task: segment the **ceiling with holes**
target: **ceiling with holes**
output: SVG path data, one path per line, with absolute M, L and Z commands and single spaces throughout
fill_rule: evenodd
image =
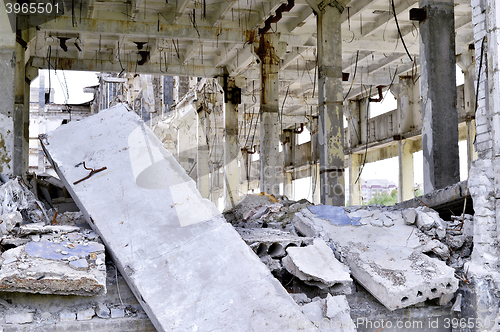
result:
M 280 100 L 287 94 L 286 113 L 293 116 L 313 112 L 317 103 L 316 78 L 316 18 L 305 0 L 93 0 L 64 0 L 65 12 L 55 16 L 33 15 L 28 18 L 31 30 L 28 48 L 30 60 L 35 67 L 81 70 L 140 73 L 205 77 L 215 77 L 222 74 L 225 66 L 231 76 L 243 76 L 247 78 L 243 91 L 243 102 L 249 106 L 258 106 L 260 85 L 259 70 L 252 44 L 261 29 L 280 34 L 280 40 L 288 44 L 280 65 Z M 343 82 L 345 97 L 356 100 L 371 90 L 376 95 L 378 86 L 388 87 L 392 82 L 397 83 L 399 75 L 411 75 L 418 78 L 419 52 L 419 22 L 409 20 L 409 9 L 418 8 L 418 0 L 352 0 L 342 12 L 343 72 L 349 74 L 349 79 Z M 469 0 L 455 0 L 456 54 L 465 53 L 473 40 L 471 8 Z M 395 19 L 395 15 L 408 52 L 403 47 Z

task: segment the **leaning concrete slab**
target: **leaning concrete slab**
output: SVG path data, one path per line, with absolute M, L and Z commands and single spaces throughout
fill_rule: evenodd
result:
M 458 281 L 454 276 L 455 270 L 439 260 L 431 258 L 410 248 L 390 246 L 382 247 L 357 243 L 350 246 L 346 253 L 346 258 L 354 278 L 361 284 L 389 310 L 393 310 L 406 307 L 423 301 L 427 299 L 432 299 L 455 293 L 458 288 Z
M 307 320 L 293 300 L 265 266 L 245 243 L 231 225 L 227 224 L 213 204 L 201 197 L 192 180 L 137 115 L 118 105 L 79 122 L 74 122 L 59 128 L 41 139 L 45 151 L 62 180 L 93 229 L 100 234 L 111 256 L 158 331 L 288 331 L 293 322 Z M 84 161 L 87 168 L 106 169 L 91 175 L 83 166 Z M 306 326 L 300 331 L 315 331 L 314 326 Z

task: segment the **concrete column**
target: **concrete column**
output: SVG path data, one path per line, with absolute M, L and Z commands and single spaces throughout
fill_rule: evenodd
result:
M 279 95 L 278 84 L 278 74 L 280 58 L 286 50 L 286 44 L 279 42 L 279 35 L 272 33 L 260 35 L 259 45 L 256 49 L 256 54 L 259 56 L 261 64 L 261 113 L 260 136 L 260 188 L 262 192 L 275 195 L 279 195 L 280 191 L 280 177 L 282 168 L 279 156 L 279 137 L 280 133 L 279 118 L 279 106 L 278 99 Z
M 344 178 L 344 153 L 343 148 L 344 140 L 343 117 L 342 69 L 341 11 L 332 3 L 331 3 L 317 12 L 317 31 L 318 69 L 319 127 L 319 145 L 321 200 L 322 204 L 338 206 L 345 206 Z
M 398 201 L 400 202 L 414 198 L 414 183 L 413 160 L 413 155 L 411 151 L 411 142 L 407 140 L 399 140 L 398 145 L 399 176 L 398 191 Z
M 359 172 L 362 161 L 362 156 L 358 154 L 350 154 L 349 157 L 349 203 L 351 206 L 356 205 L 361 205 L 362 203 L 361 187 L 362 181 L 360 176 L 359 180 L 358 178 Z
M 224 112 L 225 135 L 224 144 L 224 165 L 225 169 L 224 174 L 224 190 L 225 208 L 231 208 L 240 201 L 241 196 L 240 179 L 240 169 L 238 164 L 240 153 L 240 147 L 238 137 L 238 112 L 237 105 L 232 102 L 230 98 L 226 98 Z M 234 79 L 228 78 L 226 89 L 232 90 L 236 87 Z
M 0 108 L 0 173 L 8 175 L 14 174 L 13 160 L 14 152 L 14 126 L 15 85 L 16 61 L 15 52 L 16 54 L 16 42 L 15 27 L 12 27 L 4 7 L 5 1 L 0 4 L 0 94 L 1 97 Z
M 458 133 L 457 99 L 455 64 L 456 66 L 455 47 L 454 12 L 454 0 L 448 0 L 433 1 L 429 0 L 419 0 L 419 7 L 426 7 L 427 19 L 420 23 L 420 57 L 422 112 L 423 125 L 422 134 L 422 141 L 424 165 L 424 192 L 428 193 L 455 183 L 460 180 L 459 167 Z
M 209 166 L 209 148 L 207 140 L 207 136 L 208 118 L 207 113 L 203 107 L 202 109 L 198 114 L 197 141 L 197 187 L 200 192 L 201 196 L 205 198 L 209 198 L 210 194 L 210 182 L 209 175 L 210 171 Z
M 288 197 L 289 199 L 293 199 L 294 195 L 293 188 L 293 172 L 286 172 L 285 170 L 290 167 L 294 168 L 293 167 L 295 141 L 295 135 L 292 129 L 288 129 L 283 131 L 283 144 L 284 166 L 283 178 L 284 186 L 284 195 Z

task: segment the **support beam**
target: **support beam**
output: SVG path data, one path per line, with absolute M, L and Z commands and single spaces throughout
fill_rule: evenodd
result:
M 225 107 L 224 112 L 225 136 L 224 143 L 224 165 L 225 169 L 224 174 L 224 200 L 225 208 L 229 209 L 235 206 L 241 199 L 240 176 L 240 169 L 238 164 L 240 159 L 240 146 L 238 138 L 238 106 L 232 97 L 234 92 L 237 87 L 234 79 L 225 75 L 223 88 L 225 89 L 224 94 L 224 103 Z
M 342 69 L 341 12 L 337 6 L 339 2 L 335 1 L 316 11 L 317 16 L 318 62 L 319 134 L 319 143 L 321 203 L 326 205 L 345 206 L 344 173 L 344 153 L 343 149 L 344 139 L 343 116 Z
M 225 41 L 242 44 L 248 41 L 249 33 L 243 29 L 231 28 L 226 28 L 220 29 L 216 27 L 200 26 L 195 29 L 191 25 L 169 24 L 162 23 L 148 24 L 144 22 L 137 22 L 101 19 L 91 19 L 83 18 L 78 20 L 78 26 L 73 26 L 71 17 L 61 16 L 57 20 L 49 19 L 45 22 L 39 21 L 30 22 L 31 26 L 36 25 L 42 30 L 49 30 L 54 33 L 78 33 L 87 32 L 97 34 L 104 36 L 120 36 L 125 35 L 130 39 L 134 37 L 172 39 L 189 39 L 195 41 L 223 42 Z M 33 17 L 32 15 L 31 20 L 41 20 L 39 16 Z
M 210 171 L 209 166 L 209 148 L 208 143 L 207 128 L 209 128 L 208 120 L 209 120 L 206 110 L 203 107 L 198 114 L 197 149 L 197 186 L 200 193 L 203 198 L 209 198 L 210 194 L 210 182 L 209 175 Z
M 286 49 L 286 44 L 279 42 L 279 36 L 272 33 L 260 35 L 259 43 L 256 52 L 261 61 L 261 81 L 262 85 L 261 94 L 261 110 L 260 145 L 260 190 L 269 194 L 279 195 L 280 191 L 279 184 L 279 175 L 282 171 L 282 167 L 279 158 L 279 123 L 278 119 L 279 109 L 279 105 L 278 101 L 279 95 L 278 91 L 279 85 L 278 78 L 279 62 Z
M 181 64 L 170 64 L 167 70 L 162 73 L 160 70 L 160 64 L 148 62 L 141 66 L 137 66 L 137 62 L 131 61 L 117 61 L 113 62 L 88 59 L 82 60 L 59 58 L 51 58 L 51 65 L 57 68 L 63 68 L 66 70 L 89 71 L 114 72 L 118 73 L 125 69 L 125 72 L 141 74 L 153 74 L 175 76 L 204 77 L 215 77 L 221 74 L 221 70 L 209 64 L 207 60 L 204 65 L 193 65 L 185 66 Z M 32 66 L 42 69 L 47 68 L 48 64 L 48 59 L 40 57 L 31 57 Z
M 427 0 L 419 0 L 420 7 L 426 7 L 428 18 L 420 23 L 420 44 L 421 54 L 420 58 L 422 111 L 423 126 L 422 133 L 423 156 L 424 162 L 424 192 L 429 193 L 460 181 L 459 166 L 458 131 L 455 44 L 454 13 L 454 0 L 433 1 Z

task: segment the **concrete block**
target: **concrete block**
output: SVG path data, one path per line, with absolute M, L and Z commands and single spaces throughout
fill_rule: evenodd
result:
M 411 225 L 415 224 L 416 220 L 417 213 L 416 213 L 415 209 L 410 209 L 412 208 L 403 210 L 403 214 L 404 220 L 407 225 Z
M 59 313 L 59 320 L 62 321 L 71 321 L 76 320 L 76 315 L 75 313 L 70 311 L 64 310 Z
M 387 308 L 393 310 L 406 307 L 423 301 L 455 293 L 458 287 L 458 281 L 454 276 L 454 269 L 439 260 L 431 258 L 406 247 L 383 247 L 372 245 L 353 244 L 346 252 L 346 258 L 353 277 Z
M 158 331 L 184 331 L 196 328 L 200 331 L 219 329 L 231 330 L 286 331 L 292 322 L 306 319 L 297 305 L 267 268 L 245 243 L 231 225 L 227 223 L 212 203 L 201 197 L 194 182 L 181 166 L 136 114 L 128 111 L 122 104 L 80 121 L 69 123 L 48 134 L 43 147 L 53 166 L 90 225 L 100 236 L 118 268 Z M 87 167 L 108 169 L 95 174 L 85 181 L 73 184 L 90 173 L 82 167 L 84 160 Z M 302 330 L 316 330 L 311 327 Z
M 349 305 L 345 296 L 331 296 L 329 293 L 326 299 L 326 305 L 325 316 L 332 322 L 334 327 L 336 331 L 356 331 L 355 325 L 351 318 L 350 313 L 350 309 Z
M 110 317 L 110 309 L 103 303 L 98 303 L 97 309 L 96 310 L 96 314 L 99 318 L 103 318 L 105 319 Z
M 34 313 L 30 312 L 25 312 L 27 313 L 23 313 L 9 314 L 5 315 L 5 320 L 6 324 L 23 324 L 32 323 L 34 318 Z
M 284 257 L 282 261 L 285 268 L 291 273 L 308 284 L 316 286 L 322 289 L 328 288 L 337 294 L 350 294 L 352 281 L 347 267 L 336 259 L 330 247 L 322 239 L 315 239 L 313 245 L 302 247 L 289 247 L 287 250 L 288 256 Z
M 119 307 L 120 308 L 112 308 L 110 309 L 111 313 L 111 318 L 121 318 L 125 317 L 125 313 L 124 309 Z
M 88 309 L 80 310 L 77 313 L 77 320 L 81 321 L 84 320 L 90 320 L 96 314 L 94 308 L 86 308 Z

